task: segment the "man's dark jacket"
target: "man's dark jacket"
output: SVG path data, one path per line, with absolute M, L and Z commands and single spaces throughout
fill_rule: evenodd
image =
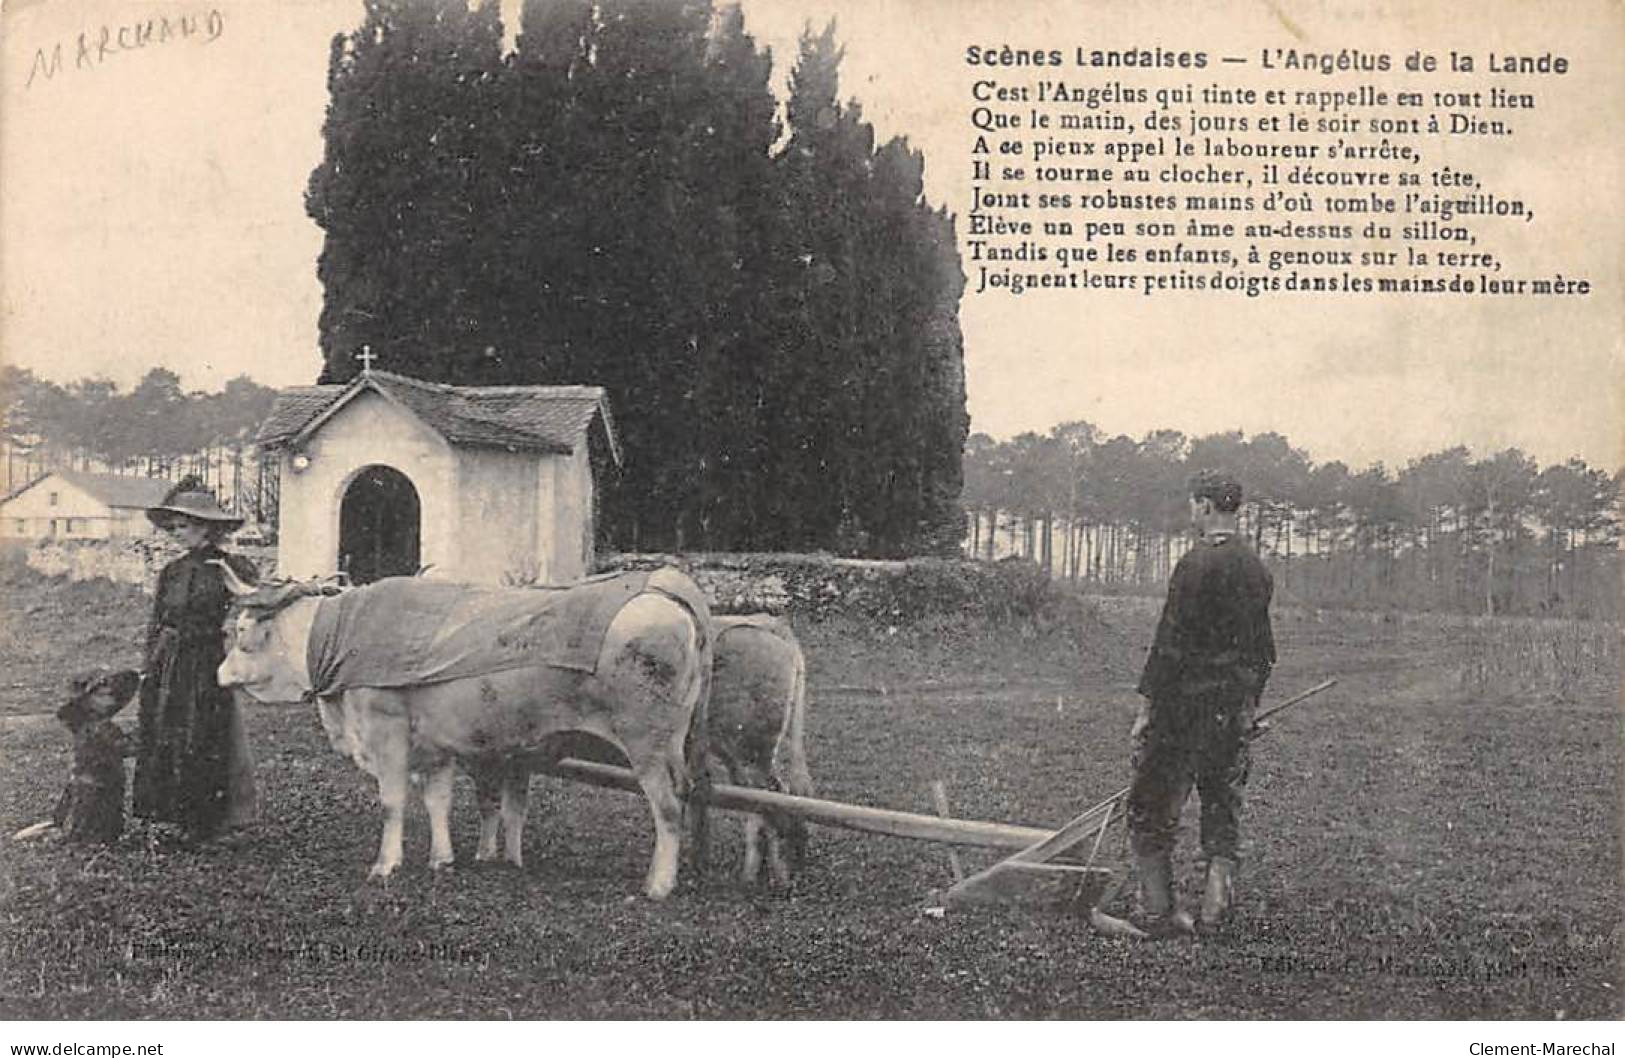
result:
M 1241 534 L 1201 539 L 1175 566 L 1153 644 L 1138 686 L 1139 693 L 1153 699 L 1172 694 L 1193 694 L 1228 686 L 1253 696 L 1260 692 L 1277 657 L 1268 613 L 1274 583 L 1268 571 Z

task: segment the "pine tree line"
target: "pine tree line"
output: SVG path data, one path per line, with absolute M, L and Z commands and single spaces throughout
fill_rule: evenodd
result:
M 1012 553 L 1031 558 L 1061 578 L 1103 586 L 1148 587 L 1162 581 L 1187 542 L 1186 482 L 1195 469 L 1224 467 L 1242 478 L 1247 494 L 1241 525 L 1272 566 L 1283 597 L 1307 604 L 1477 613 L 1618 617 L 1620 595 L 1621 496 L 1625 478 L 1574 459 L 1542 467 L 1516 448 L 1477 458 L 1462 446 L 1414 458 L 1396 472 L 1379 464 L 1357 471 L 1339 461 L 1317 463 L 1279 434 L 1224 433 L 1192 438 L 1171 430 L 1154 431 L 1138 442 L 1126 436 L 1108 437 L 1084 421 L 1001 441 L 976 433 L 967 444 L 965 469 L 971 552 L 988 558 Z
M 201 477 L 226 505 L 259 521 L 276 521 L 276 468 L 273 460 L 266 464 L 252 445 L 254 433 L 269 412 L 276 392 L 243 376 L 229 380 L 220 392 L 184 391 L 176 374 L 164 368 L 151 368 L 128 393 L 106 378 L 88 378 L 62 385 L 10 364 L 0 368 L 0 479 L 0 494 L 8 494 L 57 469 L 176 479 L 190 473 Z
M 820 549 L 882 557 L 958 548 L 961 451 L 967 430 L 958 303 L 963 284 L 951 217 L 923 199 L 923 157 L 898 138 L 878 146 L 857 102 L 840 102 L 835 27 L 803 34 L 782 120 L 770 83 L 771 55 L 755 44 L 737 7 L 717 9 L 707 0 L 528 0 L 513 53 L 505 53 L 495 2 L 471 7 L 461 0 L 369 0 L 361 27 L 332 41 L 325 159 L 311 176 L 306 207 L 326 235 L 318 271 L 326 293 L 320 326 L 325 382 L 347 381 L 360 368 L 353 356 L 368 345 L 382 369 L 458 384 L 593 384 L 607 387 L 627 457 L 624 473 L 605 488 L 601 522 L 615 546 L 638 549 Z

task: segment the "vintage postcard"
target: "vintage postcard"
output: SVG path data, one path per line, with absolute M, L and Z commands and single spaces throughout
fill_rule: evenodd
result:
M 1479 1055 L 1613 1053 L 1619 1000 L 1620 494 L 1625 482 L 1624 11 L 1618 3 L 1059 0 L 8 0 L 0 10 L 0 552 L 0 752 L 0 993 L 8 1043 L 33 1043 L 27 1023 L 159 1020 L 1305 1021 L 1549 1023 L 1438 1038 Z M 699 804 L 712 803 L 707 878 L 692 864 Z

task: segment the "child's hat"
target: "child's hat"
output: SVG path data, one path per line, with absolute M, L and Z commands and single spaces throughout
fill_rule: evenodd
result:
M 132 670 L 97 669 L 77 676 L 70 681 L 70 700 L 57 711 L 57 718 L 70 728 L 78 726 L 95 715 L 88 704 L 91 695 L 104 684 L 111 684 L 114 694 L 115 705 L 106 715 L 111 716 L 123 708 L 138 689 L 141 676 Z

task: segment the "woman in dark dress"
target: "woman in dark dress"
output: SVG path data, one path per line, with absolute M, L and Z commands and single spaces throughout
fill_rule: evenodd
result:
M 223 552 L 218 543 L 242 521 L 222 510 L 194 477 L 185 479 L 158 506 L 147 510 L 148 517 L 188 549 L 160 572 L 146 646 L 146 667 L 139 708 L 139 738 L 134 789 L 134 814 L 153 821 L 179 824 L 191 840 L 204 842 L 251 821 L 257 809 L 250 754 L 240 711 L 232 691 L 219 688 L 215 674 L 225 655 L 224 621 L 232 598 L 214 561 L 224 561 L 246 582 L 257 580 L 257 572 L 246 559 Z

